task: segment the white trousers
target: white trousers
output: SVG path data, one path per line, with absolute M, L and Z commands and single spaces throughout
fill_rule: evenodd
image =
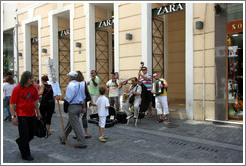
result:
M 155 99 L 156 107 L 157 111 L 157 115 L 165 114 L 165 115 L 169 114 L 168 106 L 167 97 L 168 96 L 156 96 Z
M 140 106 L 139 106 L 141 103 L 141 99 L 137 99 L 137 101 L 135 98 L 134 105 L 134 117 L 137 118 L 139 113 Z M 130 111 L 130 106 L 131 106 L 129 102 L 129 100 L 128 100 L 124 103 L 123 103 L 122 107 L 123 111 L 125 111 L 127 115 L 128 116 L 132 114 L 131 109 Z
M 91 114 L 95 114 L 98 113 L 97 108 L 96 106 L 92 106 L 90 107 L 91 111 Z M 98 98 L 99 97 L 95 95 L 91 95 L 92 100 L 95 104 L 96 102 Z

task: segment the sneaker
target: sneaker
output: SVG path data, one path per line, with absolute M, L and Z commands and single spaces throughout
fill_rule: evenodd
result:
M 102 136 L 103 137 L 99 137 L 99 141 L 102 142 L 106 142 L 106 139 Z
M 133 115 L 128 115 L 130 116 L 127 116 L 126 120 L 127 118 L 127 120 L 131 118 Z
M 108 139 L 108 136 L 104 135 L 102 136 L 104 139 Z

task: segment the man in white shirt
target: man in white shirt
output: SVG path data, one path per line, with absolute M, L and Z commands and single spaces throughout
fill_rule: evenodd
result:
M 109 98 L 110 106 L 114 107 L 114 105 L 116 106 L 116 110 L 118 113 L 120 105 L 119 100 L 119 81 L 117 78 L 116 80 L 115 73 L 111 73 L 111 80 L 110 80 L 106 83 L 107 89 L 109 93 Z
M 85 103 L 86 105 L 85 87 L 85 85 L 82 81 L 81 83 L 76 81 L 77 75 L 78 75 L 77 72 L 73 71 L 72 71 L 67 74 L 69 81 L 69 83 L 66 90 L 66 97 L 64 98 L 69 104 L 68 108 L 68 112 L 69 120 L 66 127 L 65 128 L 66 137 L 69 135 L 72 130 L 73 129 L 77 137 L 77 143 L 75 146 L 75 148 L 86 148 L 87 146 L 85 140 L 85 136 L 84 138 L 83 131 L 81 125 L 79 121 L 80 113 L 81 115 L 81 110 L 82 110 L 84 114 L 86 110 Z M 65 143 L 65 137 L 61 135 L 60 139 L 63 144 Z M 70 126 L 72 127 L 67 127 Z
M 135 77 L 131 79 L 132 84 L 129 88 L 129 90 L 127 90 L 127 92 L 129 96 L 129 98 L 128 99 L 133 95 L 135 95 L 134 100 L 134 102 L 133 103 L 129 103 L 129 100 L 126 101 L 123 105 L 122 108 L 126 113 L 127 115 L 127 119 L 130 119 L 133 115 L 136 120 L 138 117 L 141 101 L 141 94 L 142 88 L 141 86 L 137 84 L 137 78 Z M 131 112 L 130 108 L 133 104 L 134 112 Z

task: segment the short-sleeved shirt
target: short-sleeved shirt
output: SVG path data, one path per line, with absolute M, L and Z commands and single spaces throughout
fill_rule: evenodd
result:
M 99 94 L 99 84 L 100 81 L 98 76 L 95 76 L 95 80 L 94 81 L 98 84 L 96 87 L 94 84 L 92 80 L 91 81 L 91 77 L 88 81 L 90 83 L 88 87 L 89 89 L 90 94 L 96 96 L 100 95 Z
M 67 87 L 65 100 L 70 104 L 83 104 L 84 102 L 85 97 L 86 99 L 85 92 L 85 83 L 83 82 L 78 82 L 74 80 L 70 82 L 69 83 Z
M 151 91 L 152 89 L 152 76 L 149 74 L 147 74 L 143 77 L 146 77 L 150 79 L 149 81 L 144 80 L 140 75 L 140 81 L 146 86 L 147 90 L 147 91 Z
M 135 100 L 140 99 L 141 99 L 141 97 L 142 87 L 139 85 L 135 85 L 135 87 L 132 87 L 132 85 L 129 87 L 129 91 L 132 92 L 137 92 L 140 94 L 135 96 Z M 128 97 L 130 98 L 130 97 L 132 94 Z
M 33 86 L 25 87 L 22 89 L 20 85 L 19 85 L 14 88 L 14 89 L 11 96 L 10 103 L 15 104 L 16 104 L 16 110 L 17 116 L 23 116 L 30 117 L 35 116 L 35 101 L 39 100 L 39 97 L 37 89 Z
M 9 84 L 8 82 L 4 82 L 6 83 L 3 83 L 3 89 L 5 92 L 5 96 L 11 96 L 13 90 L 16 86 L 15 82 L 14 84 Z
M 109 101 L 109 99 L 104 95 L 102 96 L 101 96 L 97 99 L 96 103 L 98 111 L 98 116 L 108 116 L 109 114 L 108 108 L 105 108 L 110 106 Z
M 116 86 L 115 82 L 112 82 L 112 80 L 109 80 L 106 84 L 109 88 L 109 97 L 118 97 L 119 93 L 119 86 L 118 87 Z M 119 80 L 117 79 L 116 81 L 118 85 L 119 85 Z

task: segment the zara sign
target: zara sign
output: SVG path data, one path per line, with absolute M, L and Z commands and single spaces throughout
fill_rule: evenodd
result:
M 185 4 L 183 3 L 175 3 L 177 4 L 173 4 L 165 6 L 164 6 L 157 8 L 152 9 L 152 16 L 155 17 L 153 16 L 158 16 L 168 14 L 175 12 L 184 10 L 185 8 Z
M 98 22 L 95 23 L 95 28 L 97 29 L 105 27 L 112 26 L 114 23 L 114 19 L 110 19 L 106 20 Z

